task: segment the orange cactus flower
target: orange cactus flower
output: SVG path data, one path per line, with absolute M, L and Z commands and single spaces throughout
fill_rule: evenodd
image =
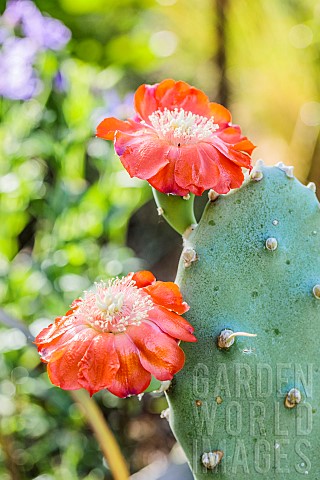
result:
M 226 193 L 231 189 L 240 187 L 244 179 L 242 168 L 251 169 L 251 153 L 255 147 L 247 138 L 242 136 L 240 126 L 231 124 L 231 113 L 224 107 L 216 103 L 212 103 L 204 93 L 182 81 L 168 79 L 154 85 L 142 85 L 137 89 L 134 100 L 136 113 L 135 118 L 124 121 L 113 118 L 106 118 L 97 126 L 97 136 L 109 140 L 114 140 L 115 150 L 125 168 L 131 176 L 146 180 L 158 191 L 184 196 L 191 192 L 200 196 L 204 190 L 213 189 L 218 193 Z
M 184 366 L 184 351 L 178 346 L 178 341 L 194 342 L 193 328 L 181 315 L 190 308 L 183 300 L 179 287 L 175 283 L 157 281 L 151 272 L 141 271 L 125 277 L 95 284 L 94 289 L 85 293 L 83 298 L 77 299 L 65 316 L 57 318 L 54 323 L 41 331 L 35 340 L 43 362 L 47 363 L 48 374 L 52 383 L 66 390 L 87 389 L 91 395 L 102 389 L 107 389 L 116 396 L 124 398 L 130 395 L 142 393 L 150 384 L 152 373 L 159 381 L 169 380 Z

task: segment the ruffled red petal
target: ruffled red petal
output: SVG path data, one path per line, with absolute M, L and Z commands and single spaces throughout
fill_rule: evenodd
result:
M 45 362 L 55 361 L 63 354 L 64 350 L 69 344 L 73 342 L 77 335 L 82 331 L 88 329 L 88 327 L 84 325 L 76 325 L 76 324 L 68 327 L 66 331 L 60 330 L 60 334 L 58 334 L 48 342 L 42 344 L 38 344 L 38 351 L 41 356 L 41 360 Z
M 175 81 L 171 79 L 166 79 L 158 84 L 152 85 L 143 85 L 138 88 L 135 95 L 135 107 L 138 114 L 145 122 L 150 123 L 149 117 L 154 111 L 167 109 L 169 110 L 180 109 L 180 108 L 198 115 L 209 117 L 212 115 L 208 97 L 200 90 L 182 81 Z
M 227 193 L 231 189 L 239 188 L 242 184 L 244 180 L 244 176 L 241 167 L 237 165 L 231 161 L 227 158 L 220 154 L 219 159 L 219 166 L 221 174 L 221 179 L 220 183 L 218 183 L 212 188 L 218 193 Z M 228 187 L 225 186 L 228 185 Z
M 177 313 L 181 315 L 190 309 L 187 303 L 183 301 L 183 298 L 179 288 L 175 283 L 171 282 L 166 282 L 158 281 L 148 286 L 144 290 L 152 297 L 153 302 Z
M 141 325 L 128 327 L 127 332 L 139 351 L 139 355 L 142 366 L 159 380 L 163 381 L 172 379 L 174 374 L 181 370 L 184 364 L 185 358 L 184 353 L 175 340 L 165 333 L 152 322 L 144 321 Z
M 182 148 L 170 146 L 168 157 L 169 163 L 164 167 L 155 175 L 148 179 L 149 184 L 159 191 L 163 193 L 179 195 L 180 196 L 184 196 L 188 194 L 189 190 L 184 188 L 176 182 L 176 177 L 175 173 L 176 165 L 176 159 L 180 157 Z
M 233 147 L 236 150 L 248 153 L 250 156 L 256 147 L 252 142 L 245 137 L 243 137 L 242 140 L 235 144 Z
M 70 325 L 85 324 L 78 316 L 74 316 L 72 320 L 69 318 L 79 306 L 82 300 L 81 299 L 77 299 L 72 302 L 71 307 L 64 316 L 60 316 L 55 319 L 54 323 L 43 329 L 36 337 L 34 342 L 39 348 L 43 345 L 48 344 L 56 338 L 64 334 L 70 327 Z
M 225 128 L 221 130 L 216 132 L 216 135 L 225 142 L 231 144 L 235 144 L 243 139 L 240 127 L 237 125 L 233 125 Z
M 59 358 L 54 361 L 52 359 L 48 364 L 48 374 L 50 379 L 53 384 L 67 390 L 72 390 L 79 389 L 83 386 L 78 381 L 79 364 L 96 333 L 92 328 L 87 328 L 78 333 L 69 344 L 60 350 L 56 351 Z
M 171 311 L 169 311 L 165 308 L 160 306 L 155 306 L 148 314 L 149 319 L 157 325 L 162 331 L 166 333 L 172 337 L 183 341 L 190 342 L 195 342 L 197 341 L 196 337 L 192 333 L 194 332 L 194 328 L 182 317 Z
M 242 153 L 241 148 L 241 142 L 239 142 L 236 149 L 234 145 L 230 145 L 222 141 L 220 138 L 216 137 L 213 142 L 213 146 L 217 149 L 226 157 L 237 165 L 242 167 L 251 169 L 252 168 L 251 164 L 251 160 L 250 156 L 246 153 Z M 244 141 L 244 146 L 248 145 Z M 250 143 L 252 146 L 251 142 Z
M 116 131 L 131 133 L 135 132 L 142 129 L 144 127 L 140 124 L 132 120 L 122 121 L 112 117 L 103 120 L 98 126 L 96 130 L 96 136 L 108 140 L 114 140 L 114 136 Z
M 115 335 L 111 333 L 104 333 L 95 336 L 78 366 L 79 372 L 78 378 L 79 384 L 88 390 L 91 395 L 102 389 L 108 388 L 111 385 L 120 366 L 120 363 L 117 352 L 115 348 Z
M 241 130 L 238 125 L 233 125 L 221 130 L 217 132 L 217 136 L 226 143 L 231 144 L 234 150 L 241 151 L 251 155 L 253 150 L 257 147 L 246 137 L 242 136 Z
M 211 102 L 209 103 L 210 115 L 214 117 L 214 123 L 218 124 L 221 127 L 225 127 L 232 121 L 232 117 L 230 112 L 227 108 L 217 103 Z
M 236 188 L 242 184 L 244 177 L 241 168 L 234 163 L 225 156 L 210 143 L 206 142 L 202 142 L 198 144 L 183 148 L 181 157 L 177 160 L 175 172 L 176 176 L 176 180 L 182 187 L 187 189 L 196 195 L 201 195 L 203 191 L 212 188 L 218 193 L 223 194 L 228 193 L 231 188 Z M 236 157 L 235 153 L 247 157 L 246 155 L 235 151 L 234 156 Z M 215 142 L 220 140 L 215 137 Z M 229 149 L 225 150 L 229 153 Z
M 115 148 L 116 152 L 120 157 L 121 162 L 132 178 L 133 176 L 147 180 L 157 174 L 169 161 L 167 157 L 170 146 L 166 141 L 160 139 L 151 131 L 149 132 L 145 132 L 139 136 L 126 134 L 127 133 L 117 132 L 115 138 Z
M 182 81 L 165 80 L 159 84 L 156 90 L 156 96 L 161 109 L 167 108 L 169 110 L 173 110 L 176 108 L 180 109 L 180 108 L 202 116 L 210 116 L 209 99 L 202 91 Z
M 134 103 L 135 109 L 141 119 L 142 119 L 148 123 L 150 123 L 149 116 L 159 108 L 159 105 L 155 95 L 155 93 L 159 84 L 151 85 L 143 84 L 136 90 L 134 98 Z
M 68 326 L 65 325 L 67 318 L 66 316 L 56 318 L 54 323 L 43 329 L 35 338 L 34 342 L 38 347 L 39 350 L 42 346 L 49 343 L 56 338 L 61 336 L 64 332 L 68 330 Z
M 54 323 L 43 329 L 37 336 L 34 341 L 38 348 L 42 361 L 47 362 L 51 360 L 54 354 L 55 358 L 60 354 L 57 352 L 70 342 L 71 342 L 75 335 L 79 333 L 82 330 L 87 328 L 87 325 L 83 318 L 76 315 L 71 317 L 71 314 L 78 308 L 76 307 L 68 311 L 66 316 L 56 318 Z
M 54 323 L 43 329 L 36 337 L 34 343 L 39 347 L 46 344 L 51 343 L 51 342 L 65 333 L 71 328 L 69 327 L 82 324 L 84 323 L 76 317 L 71 320 L 69 315 L 56 318 Z
M 124 398 L 130 395 L 136 395 L 142 393 L 149 386 L 151 379 L 151 374 L 142 367 L 137 349 L 130 337 L 125 334 L 115 335 L 114 341 L 120 364 L 120 366 L 112 382 L 108 387 L 108 390 L 115 395 L 119 397 Z
M 206 152 L 207 155 L 214 155 L 216 164 L 219 170 L 219 174 L 217 176 L 214 180 L 214 182 L 210 188 L 212 188 L 218 193 L 223 194 L 228 193 L 231 189 L 238 188 L 243 184 L 244 176 L 241 167 L 222 154 L 216 149 L 215 150 L 215 145 L 205 144 L 200 146 L 204 148 L 202 149 L 202 153 Z
M 218 166 L 219 160 L 219 153 L 214 149 L 212 147 L 209 153 L 205 143 L 191 145 L 181 149 L 181 154 L 176 163 L 175 174 L 176 180 L 179 185 L 189 192 L 190 191 L 196 195 L 201 195 L 203 191 L 215 187 L 220 177 L 220 171 Z
M 145 287 L 154 283 L 156 280 L 155 276 L 149 271 L 138 271 L 132 276 L 132 280 L 136 282 L 136 286 L 139 288 Z

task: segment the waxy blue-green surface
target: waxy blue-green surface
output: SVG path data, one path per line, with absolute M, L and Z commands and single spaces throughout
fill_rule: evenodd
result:
M 240 189 L 209 203 L 198 226 L 186 243 L 197 252 L 198 260 L 186 269 L 181 259 L 176 281 L 180 285 L 184 298 L 191 307 L 185 318 L 195 327 L 198 343 L 182 345 L 186 355 L 186 363 L 183 370 L 177 374 L 168 393 L 171 427 L 187 455 L 196 479 L 306 479 L 320 479 L 320 302 L 312 293 L 313 286 L 320 283 L 320 209 L 315 193 L 276 167 L 262 167 L 264 178 L 258 182 L 250 180 Z M 217 349 L 217 337 L 224 328 L 258 334 L 255 338 L 238 337 L 234 345 L 227 351 Z M 201 454 L 212 450 L 224 450 L 224 457 L 218 469 L 209 472 L 201 465 Z M 302 402 L 293 409 L 284 408 L 285 395 L 294 385 L 302 391 Z M 278 247 L 274 252 L 266 250 L 265 243 L 270 236 L 277 239 Z

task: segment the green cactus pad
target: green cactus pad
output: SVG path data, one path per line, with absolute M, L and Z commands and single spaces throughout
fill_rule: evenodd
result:
M 185 248 L 195 252 L 194 261 L 187 263 L 181 258 L 176 282 L 180 285 L 184 297 L 191 307 L 185 318 L 194 326 L 198 342 L 194 344 L 182 344 L 187 358 L 184 369 L 176 375 L 167 394 L 170 410 L 170 425 L 187 456 L 195 478 L 199 480 L 213 479 L 320 479 L 320 300 L 314 292 L 314 287 L 320 284 L 320 209 L 315 193 L 279 167 L 258 167 L 263 176 L 255 175 L 239 189 L 208 204 L 199 225 L 186 241 Z M 258 334 L 255 338 L 238 337 L 228 349 L 217 348 L 217 338 L 223 329 Z M 295 387 L 302 398 L 287 395 Z

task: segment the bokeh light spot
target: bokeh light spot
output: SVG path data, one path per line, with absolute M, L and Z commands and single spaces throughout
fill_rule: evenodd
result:
M 151 50 L 156 56 L 161 57 L 168 57 L 174 53 L 177 47 L 178 43 L 178 39 L 175 33 L 168 31 L 160 31 L 155 33 L 151 36 L 149 44 Z
M 302 49 L 307 47 L 312 43 L 313 39 L 313 33 L 310 27 L 307 26 L 303 24 L 299 24 L 292 27 L 289 33 L 289 40 L 292 45 L 296 48 Z

